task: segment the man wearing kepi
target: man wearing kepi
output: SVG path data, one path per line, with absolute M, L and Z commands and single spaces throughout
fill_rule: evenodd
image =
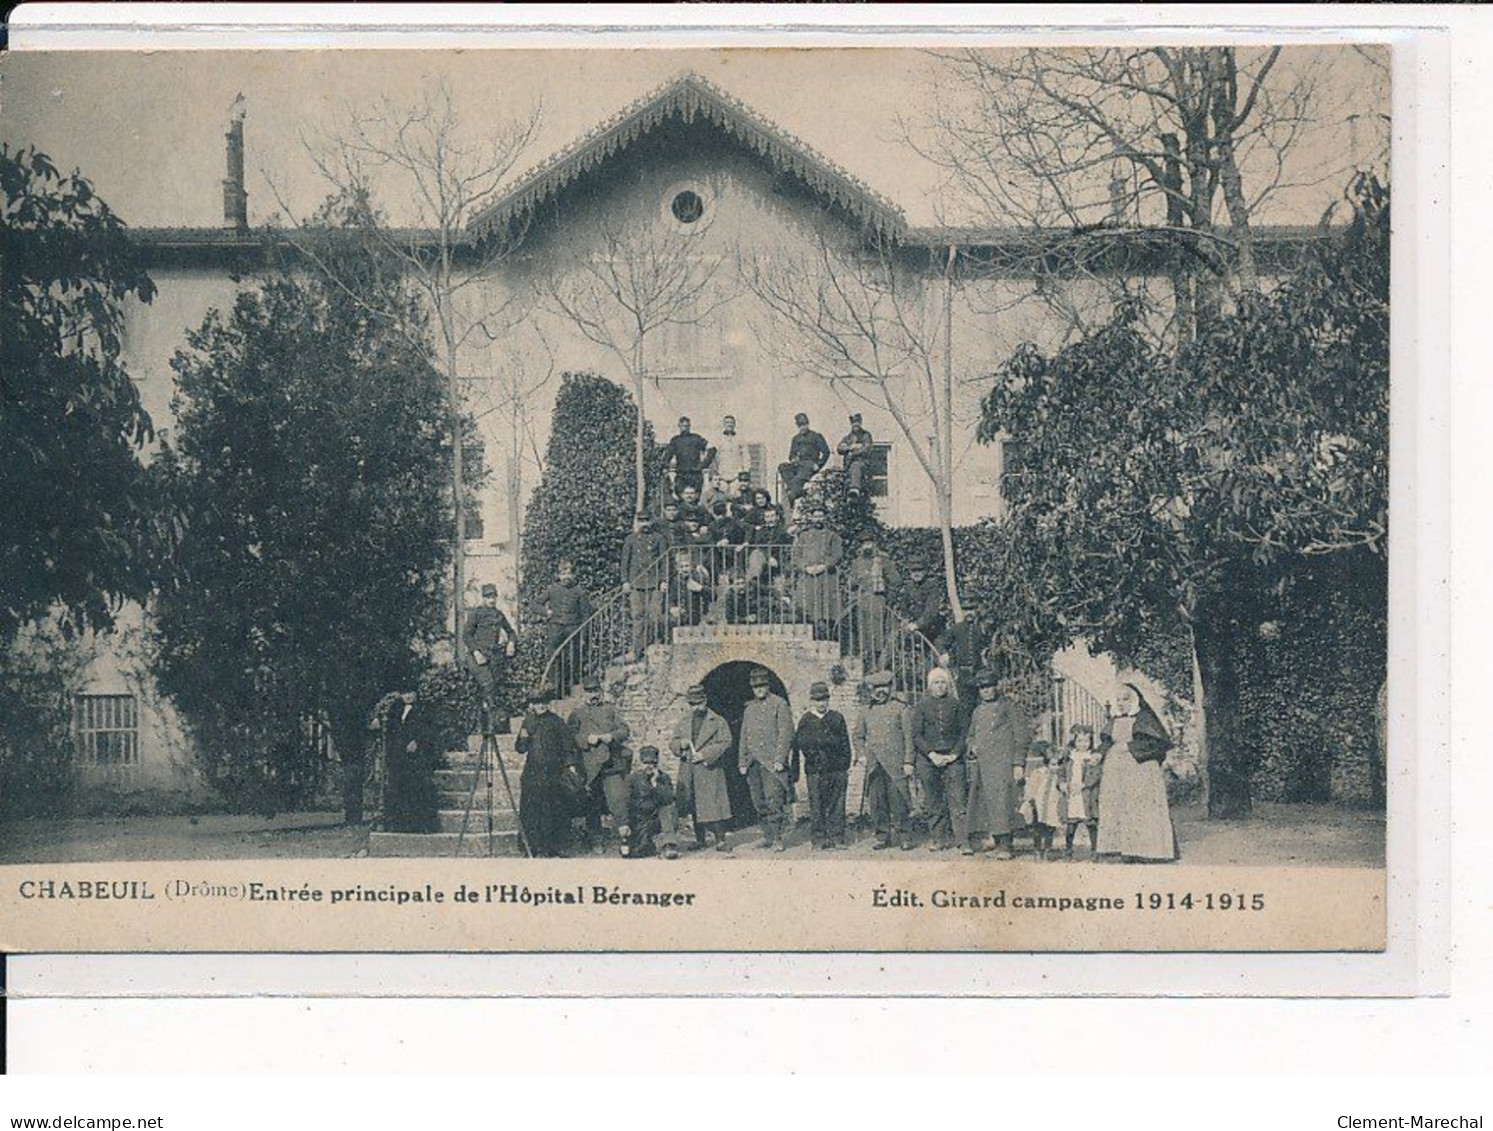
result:
M 749 676 L 753 698 L 746 704 L 741 723 L 739 750 L 740 772 L 747 776 L 753 805 L 760 817 L 764 848 L 782 851 L 786 848 L 787 816 L 790 795 L 789 762 L 794 734 L 794 727 L 789 706 L 783 698 L 770 692 L 768 671 L 755 667 Z
M 506 720 L 499 719 L 497 696 L 507 660 L 515 655 L 517 636 L 505 615 L 498 607 L 498 587 L 493 584 L 484 584 L 481 589 L 482 604 L 468 610 L 463 636 L 464 646 L 467 652 L 467 666 L 477 680 L 481 692 L 484 733 L 489 733 L 501 725 L 506 731 Z
M 911 804 L 910 787 L 914 769 L 914 753 L 911 743 L 906 707 L 892 699 L 892 674 L 883 670 L 868 677 L 871 703 L 857 718 L 853 734 L 855 744 L 867 766 L 866 794 L 877 837 L 873 849 L 884 850 L 898 843 L 904 851 L 914 847 L 907 827 Z
M 858 497 L 864 492 L 867 462 L 874 449 L 874 440 L 870 432 L 863 427 L 861 414 L 857 413 L 849 416 L 850 431 L 840 442 L 837 449 L 844 461 L 844 468 L 848 481 L 849 493 L 852 498 Z
M 793 745 L 801 755 L 808 785 L 812 839 L 815 849 L 846 848 L 845 806 L 851 755 L 850 738 L 845 720 L 840 713 L 829 708 L 829 688 L 825 682 L 815 682 L 810 689 L 810 709 L 799 722 Z
M 562 720 L 550 710 L 552 696 L 548 688 L 538 688 L 528 693 L 529 708 L 515 742 L 515 748 L 525 759 L 520 777 L 521 790 L 519 815 L 520 823 L 530 854 L 536 857 L 554 857 L 562 855 L 570 822 L 570 799 L 563 783 L 566 772 L 572 772 L 574 748 L 570 732 Z
M 679 757 L 681 781 L 688 781 L 688 799 L 684 801 L 684 810 L 692 814 L 697 844 L 702 847 L 713 840 L 718 851 L 730 851 L 726 828 L 732 816 L 726 776 L 732 744 L 729 726 L 723 718 L 708 708 L 706 692 L 702 685 L 694 685 L 687 692 L 688 712 L 675 728 L 670 742 Z
M 671 545 L 666 535 L 651 525 L 647 515 L 640 512 L 635 517 L 633 530 L 624 540 L 621 553 L 621 574 L 628 591 L 631 624 L 630 659 L 636 660 L 641 657 L 646 647 L 662 640 L 666 563 L 664 559 Z
M 953 681 L 946 670 L 935 668 L 927 676 L 927 693 L 913 708 L 910 719 L 910 736 L 916 759 L 915 770 L 930 817 L 929 851 L 948 849 L 959 843 L 969 850 L 967 819 L 968 780 L 964 760 L 967 718 L 962 703 L 951 691 Z
M 656 746 L 646 745 L 638 750 L 639 767 L 630 774 L 627 783 L 627 822 L 621 829 L 620 855 L 634 859 L 648 855 L 655 849 L 666 859 L 677 859 L 677 814 L 675 790 L 667 775 L 659 767 L 659 751 Z
M 1010 859 L 1018 795 L 1017 786 L 1024 773 L 1026 756 L 1032 737 L 1031 728 L 1023 708 L 1012 696 L 1001 694 L 999 674 L 987 668 L 977 678 L 979 702 L 970 720 L 966 756 L 969 781 L 969 835 L 983 839 L 983 849 L 996 849 L 996 859 Z
M 582 681 L 587 700 L 571 714 L 567 721 L 578 754 L 588 801 L 588 826 L 594 834 L 600 831 L 603 814 L 610 817 L 614 829 L 627 824 L 627 776 L 630 770 L 630 756 L 624 745 L 632 733 L 615 706 L 606 702 L 601 679 L 592 674 Z
M 791 441 L 788 460 L 779 466 L 779 474 L 784 483 L 783 498 L 786 507 L 791 511 L 798 498 L 802 495 L 807 484 L 829 460 L 831 453 L 826 440 L 821 434 L 811 429 L 808 414 L 798 413 L 794 419 L 798 430 Z

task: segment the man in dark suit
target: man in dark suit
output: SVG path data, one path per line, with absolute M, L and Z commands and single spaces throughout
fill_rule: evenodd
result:
M 516 653 L 517 635 L 508 619 L 498 606 L 498 587 L 492 584 L 484 584 L 481 590 L 482 604 L 468 610 L 463 635 L 467 664 L 481 688 L 484 732 L 489 733 L 507 721 L 501 718 L 497 697 L 505 681 L 507 663 Z
M 848 728 L 843 715 L 829 708 L 829 689 L 825 682 L 815 682 L 810 689 L 810 709 L 800 720 L 793 741 L 793 749 L 801 755 L 808 787 L 813 847 L 821 849 L 846 848 L 846 797 L 852 754 Z
M 438 824 L 439 797 L 434 776 L 440 759 L 433 722 L 428 711 L 413 692 L 406 692 L 391 706 L 382 722 L 385 750 L 385 794 L 383 799 L 384 825 L 389 832 L 434 833 Z

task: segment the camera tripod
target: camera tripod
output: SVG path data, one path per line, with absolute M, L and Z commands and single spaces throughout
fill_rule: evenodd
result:
M 504 791 L 514 815 L 520 849 L 525 857 L 532 856 L 521 824 L 518 820 L 518 807 L 504 760 L 498 748 L 495 734 L 490 726 L 484 726 L 478 762 L 474 772 L 454 854 L 459 856 L 467 834 L 479 784 L 485 781 L 486 797 L 486 815 L 487 857 L 495 856 L 495 836 L 493 806 L 495 789 L 494 776 L 494 763 L 501 778 Z

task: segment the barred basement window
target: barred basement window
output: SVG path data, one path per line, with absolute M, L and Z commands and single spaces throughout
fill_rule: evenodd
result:
M 75 703 L 74 728 L 78 762 L 87 765 L 100 766 L 133 765 L 139 764 L 139 715 L 137 698 L 133 695 L 84 695 L 77 696 Z

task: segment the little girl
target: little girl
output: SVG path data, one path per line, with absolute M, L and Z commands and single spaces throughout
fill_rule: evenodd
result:
M 1086 825 L 1091 856 L 1097 843 L 1098 827 L 1098 800 L 1102 761 L 1095 747 L 1095 738 L 1093 728 L 1083 723 L 1071 727 L 1067 768 L 1063 785 L 1066 805 L 1065 857 L 1071 859 L 1077 829 L 1080 823 Z
M 1033 743 L 1033 754 L 1039 761 L 1029 769 L 1026 775 L 1023 811 L 1032 830 L 1034 848 L 1039 860 L 1047 861 L 1052 848 L 1055 832 L 1065 824 L 1066 811 L 1063 790 L 1067 775 L 1067 750 L 1062 747 L 1054 747 L 1044 742 Z

